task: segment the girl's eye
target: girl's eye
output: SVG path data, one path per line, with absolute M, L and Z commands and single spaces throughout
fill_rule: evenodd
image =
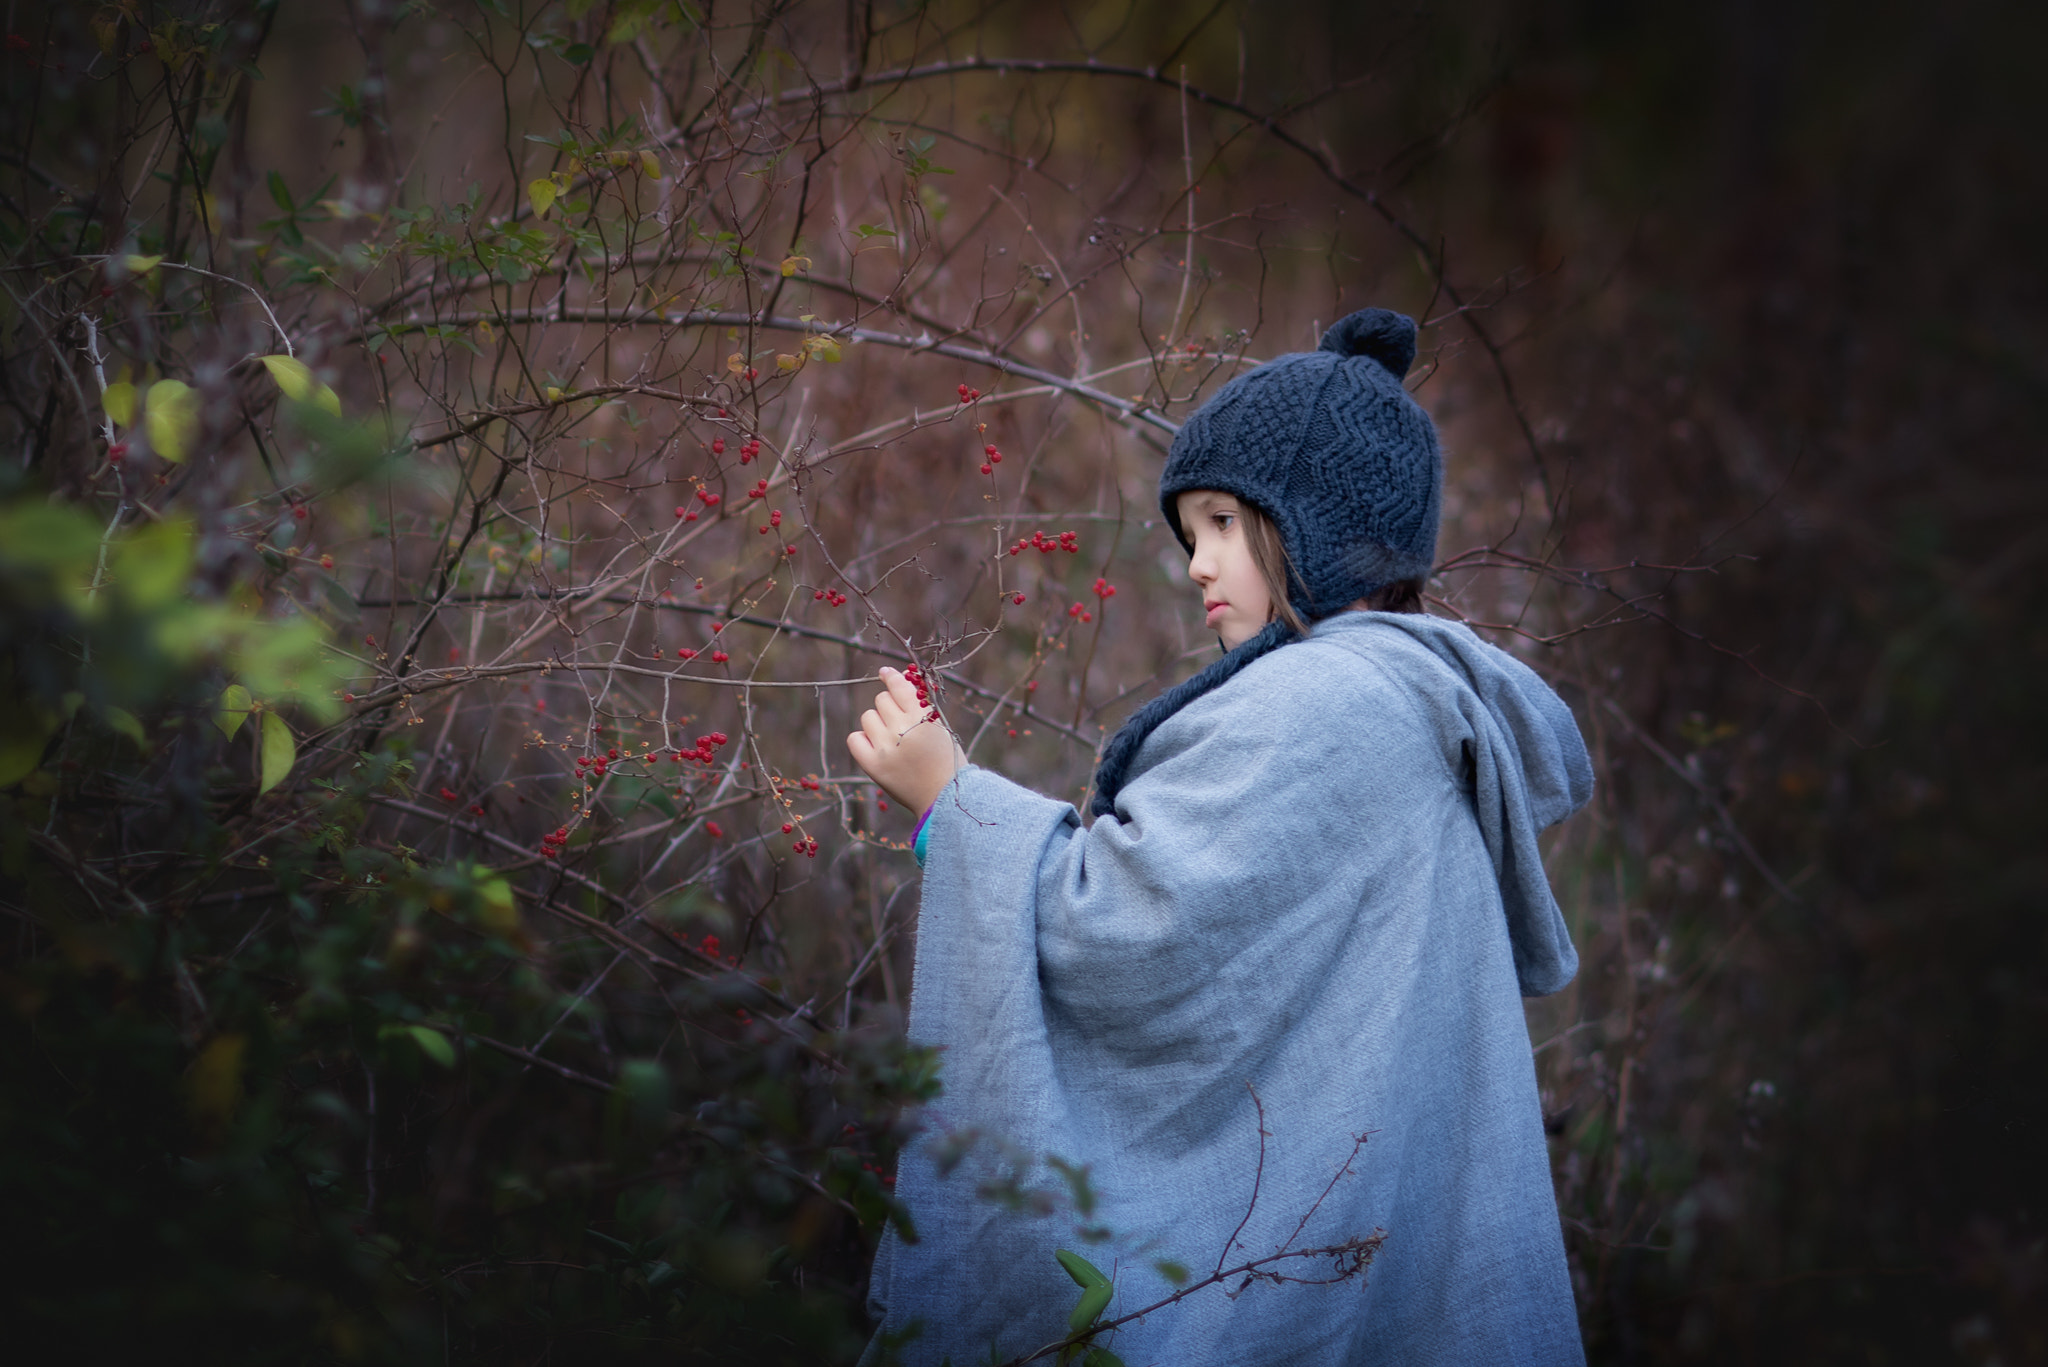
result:
M 1226 531 L 1235 523 L 1235 515 L 1227 513 L 1216 513 L 1214 517 L 1214 521 L 1220 530 Z

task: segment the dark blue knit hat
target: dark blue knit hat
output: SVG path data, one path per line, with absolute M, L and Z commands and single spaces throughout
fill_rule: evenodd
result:
M 1416 324 L 1404 315 L 1376 308 L 1355 312 L 1328 329 L 1315 352 L 1283 355 L 1230 382 L 1190 417 L 1174 439 L 1160 483 L 1161 511 L 1190 555 L 1193 547 L 1178 518 L 1175 499 L 1188 490 L 1209 489 L 1232 494 L 1275 521 L 1299 578 L 1289 598 L 1309 620 L 1333 614 L 1390 583 L 1427 578 L 1433 568 L 1441 499 L 1441 459 L 1434 423 L 1401 385 L 1416 350 Z M 1097 816 L 1109 813 L 1144 740 L 1170 716 L 1296 637 L 1284 620 L 1275 620 L 1215 662 L 1142 706 L 1103 748 L 1089 808 Z
M 1184 546 L 1193 551 L 1174 504 L 1178 494 L 1201 488 L 1228 493 L 1258 508 L 1276 524 L 1300 579 L 1289 597 L 1310 620 L 1331 614 L 1391 582 L 1427 578 L 1433 568 L 1441 501 L 1442 463 L 1434 423 L 1401 384 L 1416 351 L 1416 326 L 1410 317 L 1371 307 L 1342 319 L 1325 333 L 1316 352 L 1281 355 L 1227 384 L 1187 420 L 1172 444 L 1159 486 L 1162 511 Z

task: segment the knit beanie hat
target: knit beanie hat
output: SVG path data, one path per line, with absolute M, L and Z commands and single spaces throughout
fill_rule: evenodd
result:
M 1340 320 L 1324 334 L 1316 352 L 1282 355 L 1231 381 L 1190 417 L 1173 441 L 1160 482 L 1160 502 L 1166 520 L 1190 555 L 1194 546 L 1178 519 L 1177 495 L 1193 489 L 1217 490 L 1256 507 L 1277 525 L 1297 576 L 1288 598 L 1309 621 L 1331 614 L 1393 582 L 1427 577 L 1433 568 L 1441 499 L 1442 463 L 1434 423 L 1401 385 L 1416 350 L 1416 324 L 1400 313 L 1369 307 Z M 1090 808 L 1097 817 L 1111 812 L 1129 766 L 1150 733 L 1184 706 L 1224 683 L 1254 661 L 1295 638 L 1286 623 L 1277 619 L 1214 663 L 1141 707 L 1111 739 L 1098 766 Z
M 1401 384 L 1416 351 L 1416 326 L 1411 318 L 1371 307 L 1344 318 L 1324 333 L 1317 351 L 1279 356 L 1229 383 L 1189 418 L 1174 440 L 1159 485 L 1162 512 L 1185 548 L 1194 549 L 1176 514 L 1177 495 L 1196 488 L 1226 492 L 1256 507 L 1276 524 L 1301 582 L 1291 585 L 1290 599 L 1306 619 L 1324 617 L 1393 582 L 1428 576 L 1433 569 L 1441 502 L 1442 464 L 1434 424 Z

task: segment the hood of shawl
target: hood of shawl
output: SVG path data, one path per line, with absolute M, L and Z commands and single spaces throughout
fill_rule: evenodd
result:
M 1501 876 L 1502 893 L 1525 995 L 1539 995 L 1560 989 L 1576 972 L 1577 958 L 1534 845 L 1536 833 L 1568 817 L 1590 799 L 1594 783 L 1591 762 L 1573 713 L 1552 688 L 1526 664 L 1485 641 L 1461 623 L 1419 614 L 1344 612 L 1315 623 L 1310 639 L 1363 647 L 1384 667 L 1410 678 L 1420 695 L 1441 697 L 1447 686 L 1491 721 L 1490 763 L 1480 763 L 1475 781 L 1491 790 L 1474 793 Z M 1422 650 L 1378 648 L 1388 635 Z M 1446 754 L 1455 772 L 1466 756 Z M 1458 746 L 1446 731 L 1446 746 Z

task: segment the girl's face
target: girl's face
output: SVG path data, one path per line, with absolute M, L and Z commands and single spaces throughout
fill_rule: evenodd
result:
M 1202 591 L 1206 625 L 1218 634 L 1226 649 L 1233 649 L 1260 631 L 1272 617 L 1271 594 L 1243 533 L 1241 504 L 1234 496 L 1216 491 L 1190 490 L 1177 496 L 1176 507 L 1181 526 L 1194 543 L 1188 575 Z

